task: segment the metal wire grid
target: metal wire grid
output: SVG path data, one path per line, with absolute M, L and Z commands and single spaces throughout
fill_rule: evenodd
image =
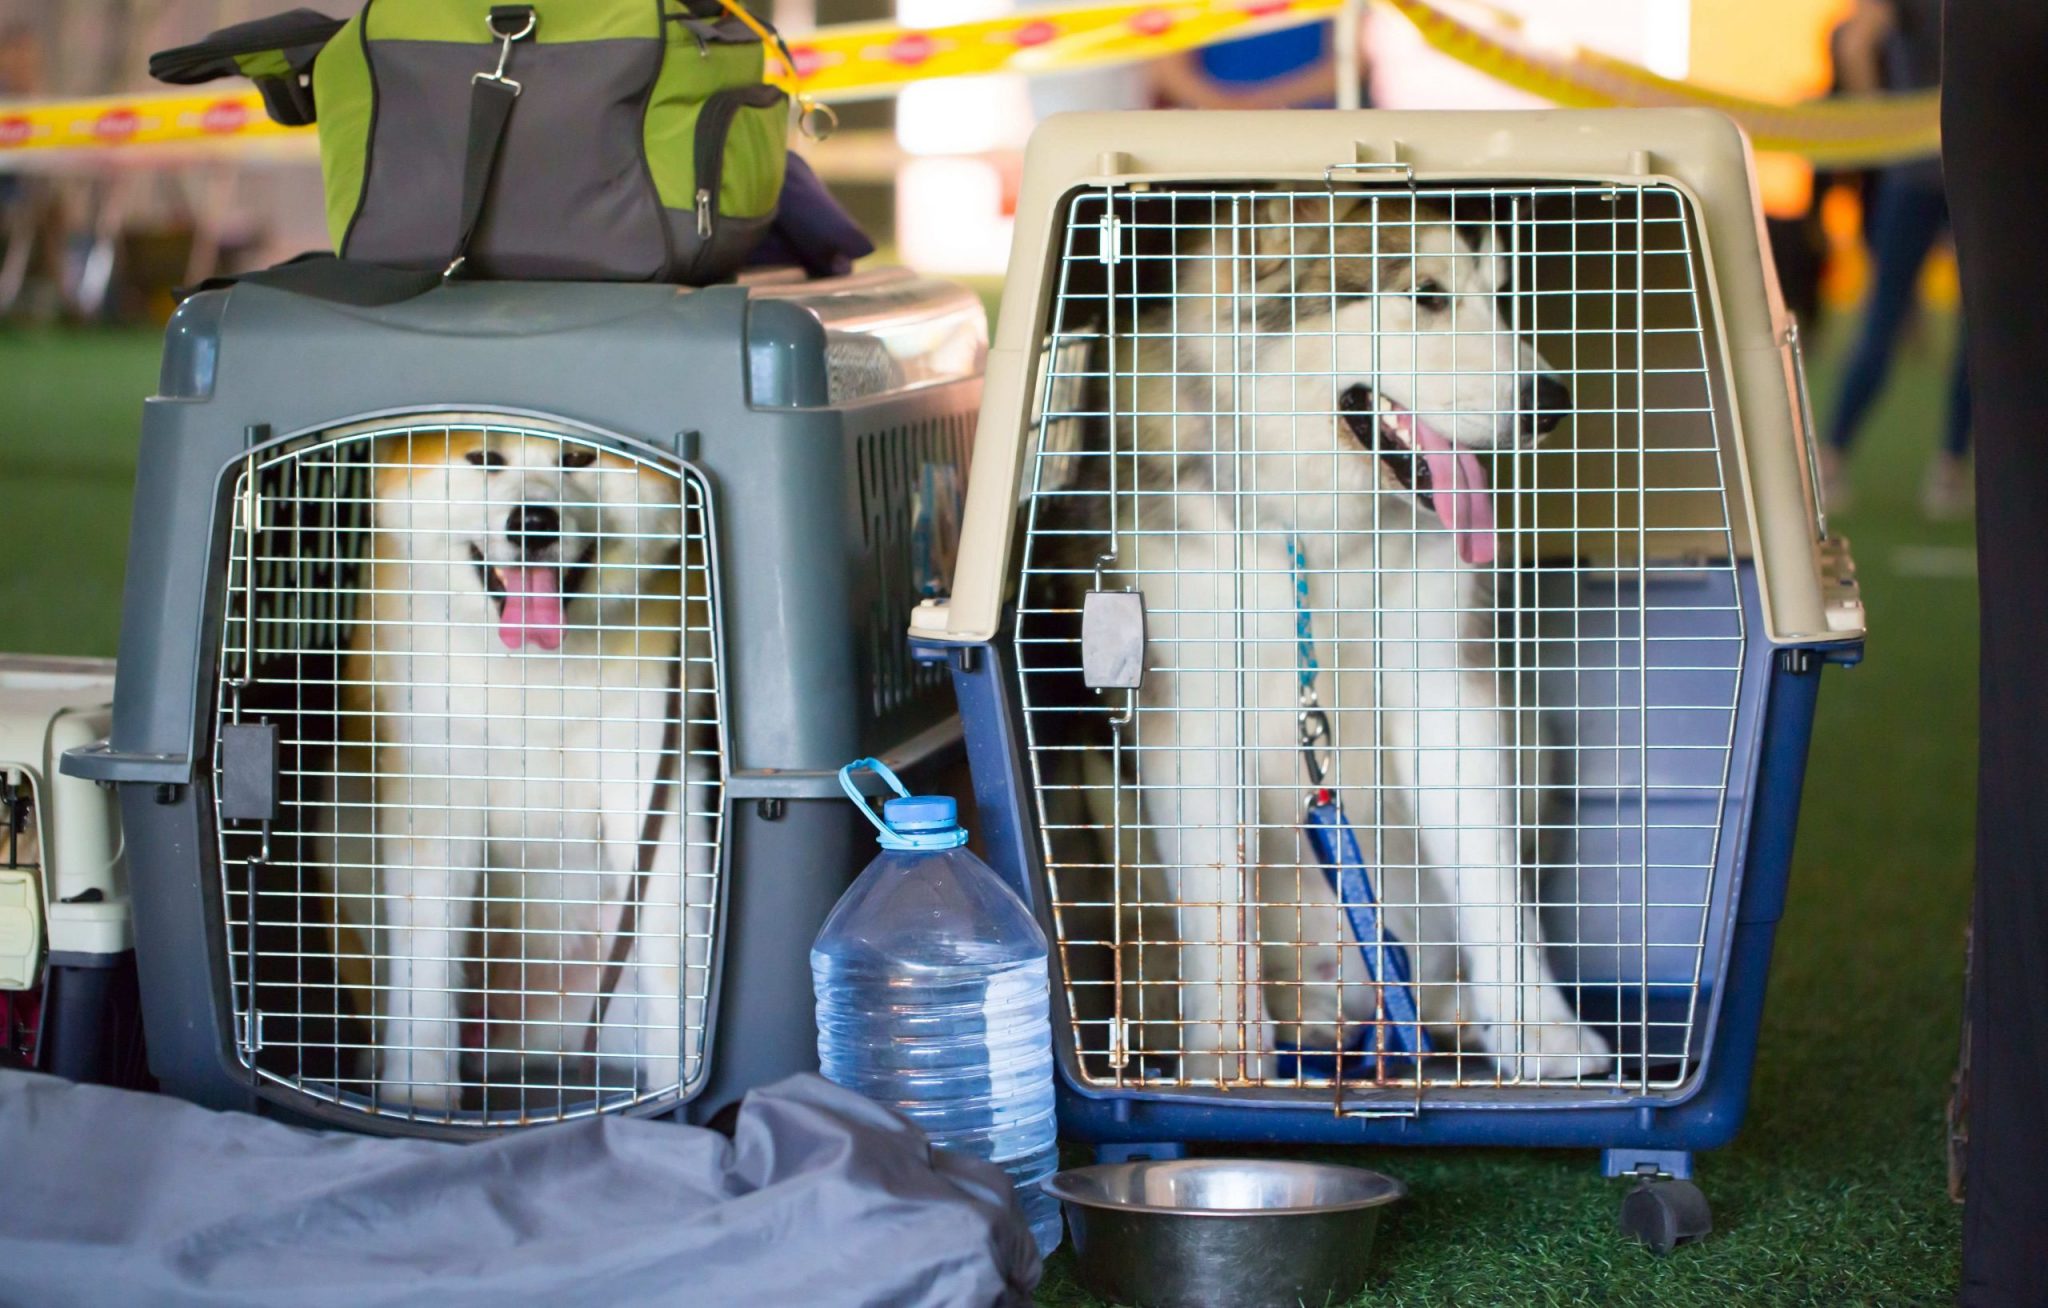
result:
M 1016 629 L 1025 729 L 1073 1055 L 1086 1084 L 1160 1092 L 1254 1086 L 1367 1106 L 1554 1088 L 1671 1096 L 1696 1069 L 1726 897 L 1720 845 L 1746 638 L 1709 335 L 1712 324 L 1690 205 L 1671 187 L 1546 184 L 1385 188 L 1102 188 L 1072 196 L 1038 376 Z M 1307 964 L 1361 956 L 1304 844 L 1292 539 L 1302 551 L 1321 702 L 1335 724 L 1329 777 L 1356 830 L 1389 929 L 1408 947 L 1434 1051 L 1422 1059 L 1284 1057 L 1283 1049 L 1384 1051 L 1385 996 L 1347 962 L 1331 980 Z M 1374 448 L 1347 419 L 1345 392 L 1359 381 L 1444 429 L 1514 431 L 1530 416 L 1524 382 L 1541 369 L 1571 387 L 1570 419 L 1536 446 L 1492 457 L 1498 552 L 1489 566 L 1460 570 L 1412 493 L 1371 466 L 1395 429 L 1373 415 Z M 1080 597 L 1089 588 L 1142 591 L 1150 630 L 1143 689 L 1081 688 Z M 1465 252 L 1490 232 L 1495 259 L 1441 258 L 1452 232 Z M 1487 862 L 1513 862 L 1511 890 L 1481 891 Z M 1566 1056 L 1533 1058 L 1561 1034 Z
M 253 454 L 234 477 L 220 640 L 217 730 L 239 723 L 275 723 L 281 805 L 275 822 L 219 821 L 220 893 L 237 1054 L 253 1076 L 358 1110 L 442 1125 L 505 1126 L 564 1119 L 690 1093 L 701 1083 L 722 871 L 725 715 L 711 496 L 696 471 L 530 423 L 466 416 L 334 433 Z

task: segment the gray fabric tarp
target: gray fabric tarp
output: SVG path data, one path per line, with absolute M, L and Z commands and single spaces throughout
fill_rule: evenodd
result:
M 1000 1172 L 984 1163 L 931 1149 L 915 1126 L 815 1076 L 792 1077 L 748 1096 L 733 1137 L 675 1123 L 607 1118 L 515 1131 L 470 1145 L 309 1131 L 242 1114 L 211 1112 L 171 1099 L 0 1070 L 0 1305 L 264 1304 L 321 1305 L 693 1304 L 950 1305 L 1026 1303 L 1039 1271 L 1037 1255 Z

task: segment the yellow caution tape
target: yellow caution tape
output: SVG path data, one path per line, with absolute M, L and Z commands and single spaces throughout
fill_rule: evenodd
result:
M 60 101 L 37 104 L 0 105 L 0 155 L 19 150 L 98 148 L 176 143 L 283 134 L 297 130 L 278 125 L 266 115 L 260 94 L 248 88 L 202 94 L 180 93 Z
M 1330 18 L 1343 7 L 1342 0 L 1156 0 L 1150 3 L 1126 3 L 1028 11 L 1000 18 L 925 29 L 906 29 L 883 23 L 833 26 L 790 42 L 802 88 L 819 98 L 845 100 L 886 94 L 916 80 L 1009 72 L 1030 74 L 1144 60 L 1241 37 Z
M 1342 7 L 1342 0 L 1181 0 L 1177 3 L 1125 3 L 1038 10 L 1020 16 L 911 30 L 885 23 L 836 25 L 790 42 L 797 87 L 807 96 L 825 102 L 884 96 L 911 82 L 1009 71 L 1031 73 L 1143 60 L 1236 37 L 1328 18 Z M 203 94 L 175 93 L 0 106 L 0 156 L 17 150 L 97 148 L 211 140 L 292 131 L 269 120 L 256 90 L 246 89 Z
M 1376 0 L 1414 23 L 1431 47 L 1499 81 L 1567 108 L 1694 106 L 1718 109 L 1742 124 L 1756 149 L 1796 154 L 1821 167 L 1865 167 L 1932 155 L 1939 149 L 1939 93 L 1935 91 L 1855 97 L 1797 105 L 1780 105 L 1725 94 L 1660 76 L 1642 67 L 1590 50 L 1577 50 L 1569 57 L 1556 57 L 1525 49 L 1482 32 L 1422 0 Z
M 841 101 L 885 95 L 915 81 L 1006 72 L 1031 74 L 1145 60 L 1230 39 L 1331 18 L 1344 0 L 1170 0 L 1031 10 L 1001 18 L 915 30 L 882 23 L 832 26 L 789 42 L 800 91 L 819 101 Z M 1926 156 L 1938 149 L 1938 94 L 1929 92 L 1784 106 L 1713 92 L 1589 50 L 1555 57 L 1481 31 L 1422 0 L 1374 0 L 1412 21 L 1432 47 L 1498 80 L 1560 105 L 1575 107 L 1690 105 L 1720 109 L 1745 126 L 1757 148 L 1798 154 L 1823 167 L 1866 166 Z M 198 94 L 180 93 L 0 106 L 0 157 L 21 150 L 99 148 L 215 140 L 290 132 L 269 120 L 255 90 Z

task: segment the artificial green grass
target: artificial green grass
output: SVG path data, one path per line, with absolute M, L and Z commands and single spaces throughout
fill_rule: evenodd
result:
M 0 330 L 0 531 L 4 531 L 6 561 L 0 570 L 0 649 L 18 652 L 110 655 L 115 652 L 143 397 L 155 391 L 160 335 L 152 330 L 23 332 Z
M 1407 1179 L 1413 1196 L 1383 1227 L 1374 1284 L 1359 1305 L 1462 1304 L 1919 1304 L 1952 1300 L 1959 1274 L 1959 1212 L 1945 1196 L 1942 1107 L 1955 1054 L 1974 795 L 1976 626 L 1968 525 L 1928 526 L 1917 515 L 1914 490 L 1939 424 L 1942 348 L 1907 355 L 1856 456 L 1857 503 L 1837 524 L 1854 541 L 1874 633 L 1864 667 L 1826 670 L 1787 914 L 1780 929 L 1748 1124 L 1733 1146 L 1699 1159 L 1698 1179 L 1715 1207 L 1716 1235 L 1661 1261 L 1617 1234 L 1613 1223 L 1624 1183 L 1601 1180 L 1592 1151 L 1325 1151 L 1318 1155 L 1380 1168 Z M 152 386 L 157 343 L 150 333 L 0 335 L 0 520 L 10 528 L 0 588 L 6 648 L 67 653 L 112 653 L 140 399 Z M 1051 1304 L 1086 1304 L 1064 1250 L 1053 1259 L 1039 1298 Z M 1815 379 L 1824 404 L 1832 371 L 1823 357 Z

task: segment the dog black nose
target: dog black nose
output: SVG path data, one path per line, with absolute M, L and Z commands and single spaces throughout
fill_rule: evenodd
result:
M 529 549 L 560 535 L 561 525 L 560 513 L 554 508 L 544 504 L 523 504 L 511 510 L 506 521 L 506 535 L 516 544 L 525 544 Z
M 1522 426 L 1526 434 L 1548 434 L 1571 412 L 1572 400 L 1570 388 L 1561 380 L 1552 374 L 1542 374 L 1525 383 L 1522 389 L 1521 406 L 1523 411 Z

